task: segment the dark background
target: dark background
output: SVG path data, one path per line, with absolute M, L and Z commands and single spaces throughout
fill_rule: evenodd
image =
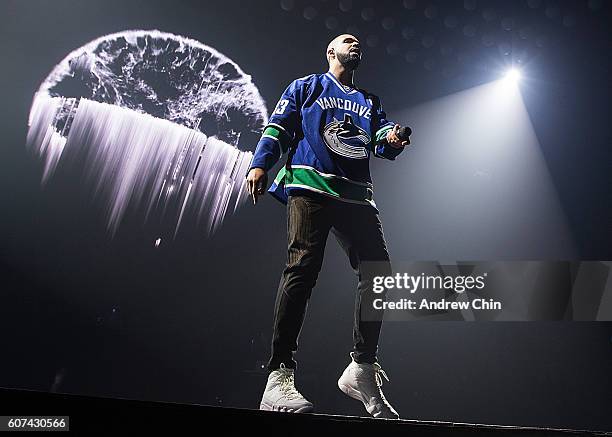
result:
M 294 78 L 326 70 L 324 48 L 331 37 L 350 29 L 363 41 L 365 56 L 357 82 L 380 95 L 390 116 L 407 107 L 491 81 L 507 58 L 500 44 L 510 40 L 538 83 L 522 94 L 576 244 L 577 260 L 611 260 L 612 226 L 609 78 L 610 74 L 610 5 L 604 1 L 441 1 L 351 2 L 323 1 L 218 2 L 104 1 L 1 1 L 0 26 L 3 140 L 0 149 L 0 247 L 2 352 L 0 385 L 83 394 L 257 408 L 266 380 L 259 366 L 267 359 L 274 295 L 285 257 L 285 214 L 282 207 L 268 198 L 255 208 L 247 205 L 209 240 L 184 232 L 174 241 L 153 249 L 153 232 L 129 217 L 111 240 L 100 213 L 74 180 L 59 177 L 41 189 L 39 164 L 25 149 L 28 113 L 33 93 L 55 64 L 71 51 L 99 36 L 127 29 L 157 29 L 197 39 L 227 55 L 251 75 L 271 110 L 283 88 Z M 603 322 L 499 323 L 424 322 L 387 324 L 381 342 L 381 362 L 391 379 L 384 391 L 404 418 L 612 430 L 612 324 Z M 363 414 L 362 406 L 340 394 L 335 381 L 349 360 L 354 277 L 344 256 L 331 239 L 300 341 L 298 386 L 322 413 Z M 399 225 L 384 228 L 392 255 L 404 252 L 392 242 L 403 233 Z M 404 200 L 381 198 L 383 223 Z M 540 259 L 540 252 L 512 253 L 514 259 Z M 465 25 L 474 24 L 477 36 L 469 38 L 462 31 Z M 455 47 L 453 56 L 440 54 L 446 42 Z M 509 258 L 503 246 L 490 259 Z M 504 17 L 514 17 L 512 29 L 504 30 Z M 394 170 L 377 161 L 373 172 Z M 436 42 L 428 49 L 422 38 L 431 35 Z

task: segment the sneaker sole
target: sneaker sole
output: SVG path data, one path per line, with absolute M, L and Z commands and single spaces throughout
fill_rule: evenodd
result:
M 307 413 L 315 411 L 313 406 L 304 406 L 292 411 L 283 411 L 273 406 L 263 402 L 261 403 L 260 404 L 260 410 L 269 411 L 281 412 L 290 413 Z
M 400 418 L 395 416 L 387 418 L 385 417 L 380 417 L 380 411 L 378 416 L 374 414 L 371 410 L 375 410 L 375 407 L 369 407 L 367 403 L 363 398 L 360 391 L 354 389 L 350 386 L 339 381 L 338 382 L 338 386 L 340 390 L 348 396 L 363 403 L 366 410 L 372 417 L 377 418 L 394 419 L 398 419 Z

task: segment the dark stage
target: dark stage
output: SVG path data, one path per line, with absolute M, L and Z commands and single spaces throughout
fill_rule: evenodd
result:
M 323 414 L 294 414 L 201 405 L 139 401 L 124 399 L 98 398 L 66 394 L 54 394 L 31 391 L 1 389 L 0 398 L 7 407 L 5 414 L 26 410 L 33 411 L 33 406 L 49 415 L 70 415 L 69 432 L 80 433 L 119 433 L 126 432 L 149 433 L 185 433 L 192 434 L 209 429 L 211 423 L 224 434 L 243 433 L 247 427 L 282 430 L 282 435 L 303 436 L 319 433 L 362 435 L 370 433 L 381 433 L 386 436 L 414 435 L 437 436 L 544 436 L 548 437 L 579 436 L 608 436 L 612 433 L 580 430 L 511 426 L 402 419 L 398 421 L 350 416 Z

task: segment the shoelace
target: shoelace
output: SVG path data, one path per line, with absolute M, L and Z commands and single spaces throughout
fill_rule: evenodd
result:
M 378 387 L 381 387 L 383 383 L 381 376 L 382 375 L 388 382 L 390 381 L 388 377 L 385 372 L 378 363 L 374 363 L 375 376 L 376 382 Z
M 294 375 L 290 373 L 283 375 L 280 381 L 280 387 L 283 392 L 288 399 L 296 399 L 302 397 L 295 387 L 294 382 Z
M 373 367 L 375 371 L 375 377 L 376 383 L 378 387 L 378 393 L 383 403 L 387 408 L 392 409 L 391 405 L 389 403 L 383 393 L 381 387 L 383 383 L 381 375 L 389 382 L 390 382 L 389 378 L 385 372 L 378 363 L 374 363 Z

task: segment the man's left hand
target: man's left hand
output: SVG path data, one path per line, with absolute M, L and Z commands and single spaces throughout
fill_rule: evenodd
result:
M 387 133 L 386 139 L 387 143 L 393 147 L 397 148 L 401 148 L 406 146 L 410 144 L 410 140 L 401 140 L 398 135 L 398 132 L 400 128 L 400 124 L 395 124 L 392 130 Z

